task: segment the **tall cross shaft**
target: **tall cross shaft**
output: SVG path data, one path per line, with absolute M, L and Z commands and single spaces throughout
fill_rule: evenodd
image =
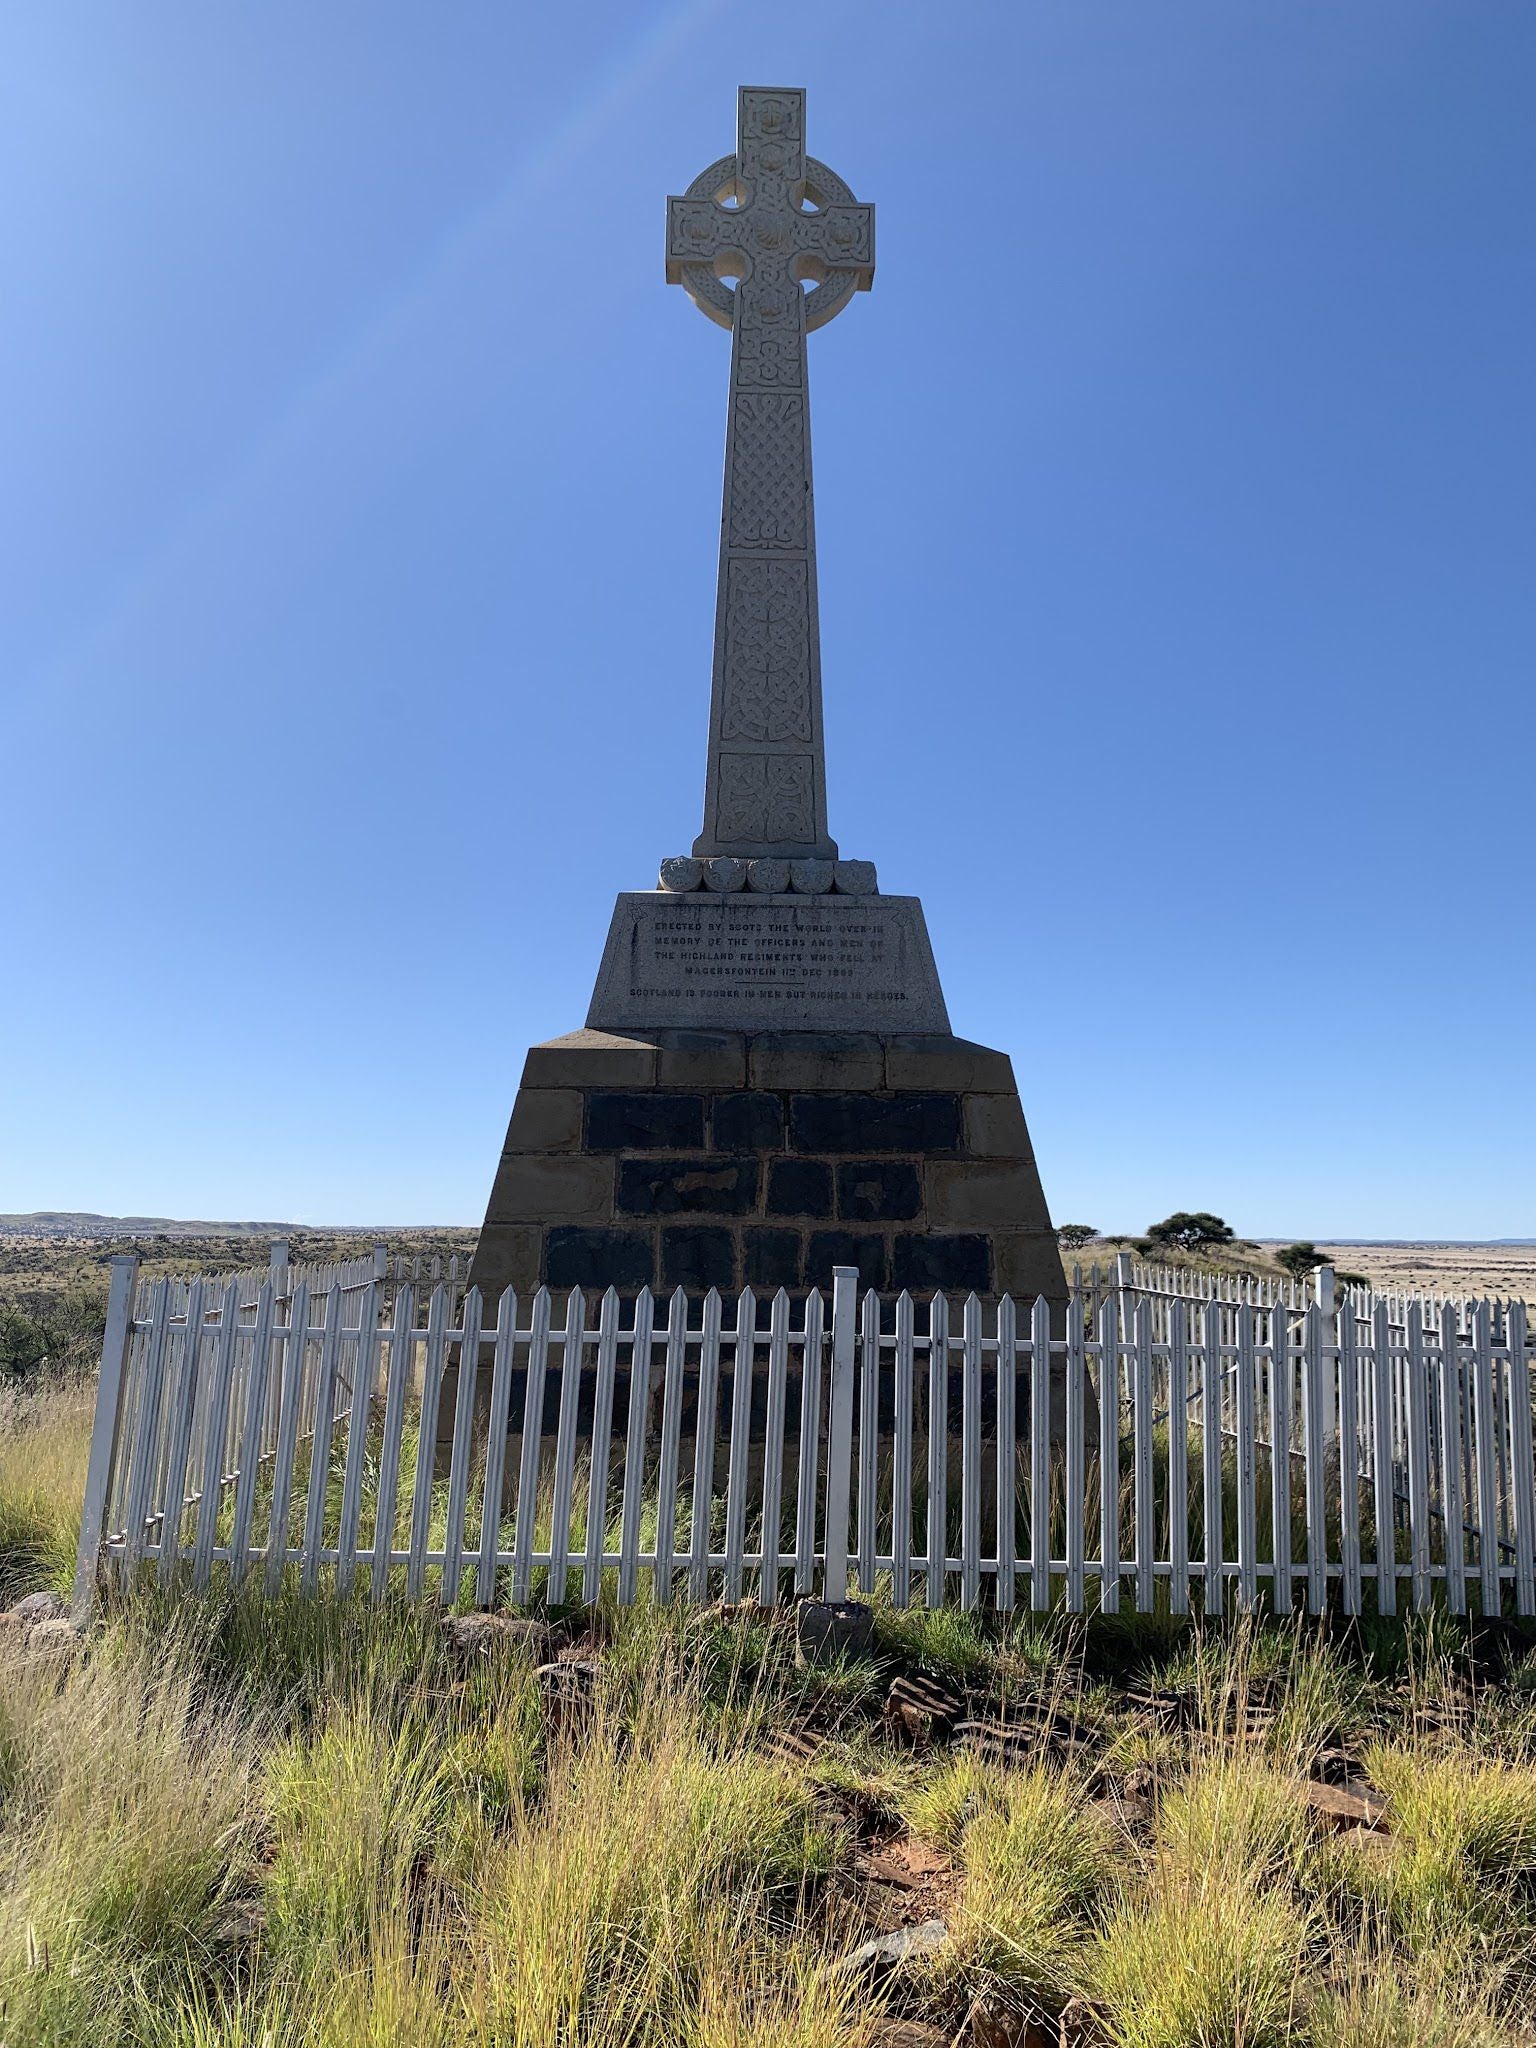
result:
M 874 208 L 857 203 L 844 183 L 805 152 L 805 93 L 800 89 L 741 88 L 737 152 L 714 163 L 667 205 L 667 276 L 733 335 L 704 820 L 694 855 L 835 859 L 827 822 L 812 492 L 806 337 L 873 281 Z

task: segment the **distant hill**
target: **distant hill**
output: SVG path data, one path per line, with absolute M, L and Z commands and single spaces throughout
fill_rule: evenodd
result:
M 88 1212 L 33 1212 L 26 1214 L 0 1214 L 0 1234 L 23 1236 L 127 1237 L 132 1236 L 216 1237 L 270 1237 L 294 1234 L 305 1226 L 263 1221 L 239 1222 L 190 1221 L 154 1217 L 132 1216 L 109 1216 Z

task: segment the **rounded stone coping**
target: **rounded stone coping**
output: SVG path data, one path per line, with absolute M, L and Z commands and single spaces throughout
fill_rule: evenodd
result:
M 758 901 L 814 901 L 829 895 L 867 898 L 880 895 L 874 862 L 801 863 L 772 859 L 746 861 L 719 855 L 707 861 L 691 857 L 674 857 L 661 861 L 658 888 L 648 893 L 697 896 L 746 895 Z M 816 871 L 817 886 L 794 888 L 792 877 L 794 867 L 803 866 Z M 821 881 L 821 871 L 827 871 L 825 881 Z
M 868 895 L 857 895 L 835 890 L 816 895 L 794 892 L 762 894 L 747 889 L 722 896 L 720 892 L 700 888 L 689 892 L 670 891 L 658 888 L 650 891 L 631 891 L 626 894 L 648 894 L 675 903 L 681 895 L 690 900 L 729 904 L 738 897 L 755 909 L 766 905 L 804 907 L 832 900 L 867 903 L 876 900 L 888 900 L 882 891 Z M 712 1030 L 723 1028 L 711 1025 L 700 1028 Z M 745 1027 L 758 1030 L 776 1027 Z M 807 1029 L 826 1029 L 824 1025 Z

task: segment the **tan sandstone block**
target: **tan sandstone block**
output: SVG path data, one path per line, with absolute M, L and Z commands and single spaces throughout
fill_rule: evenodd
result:
M 575 1155 L 551 1157 L 511 1155 L 502 1159 L 486 1218 L 489 1224 L 607 1219 L 613 1214 L 614 1163 L 611 1159 Z
M 766 1033 L 753 1037 L 750 1049 L 750 1086 L 759 1090 L 808 1090 L 875 1091 L 884 1083 L 884 1057 L 880 1040 L 874 1034 L 822 1031 Z
M 1015 1084 L 1010 1058 L 1005 1053 L 945 1034 L 910 1034 L 890 1036 L 885 1047 L 886 1085 L 892 1089 L 917 1090 L 1014 1092 Z
M 485 1235 L 475 1254 L 471 1276 L 473 1284 L 479 1286 L 488 1305 L 493 1304 L 507 1287 L 515 1288 L 520 1295 L 530 1294 L 538 1288 L 544 1233 L 537 1225 L 505 1226 Z
M 523 1087 L 517 1094 L 505 1144 L 508 1151 L 535 1152 L 576 1151 L 581 1147 L 583 1096 L 576 1089 L 533 1088 Z
M 651 1038 L 583 1028 L 529 1049 L 522 1079 L 524 1087 L 624 1088 L 652 1085 L 656 1079 L 657 1051 Z
M 661 1085 L 695 1089 L 714 1088 L 741 1089 L 746 1082 L 747 1040 L 744 1033 L 668 1030 L 656 1033 L 658 1056 L 658 1079 Z
M 1066 1286 L 1058 1242 L 1053 1231 L 999 1232 L 993 1238 L 995 1284 L 999 1292 L 1009 1294 L 1020 1300 L 1032 1300 L 1041 1293 L 1054 1299 L 1065 1296 Z
M 1038 1176 L 1030 1164 L 977 1161 L 973 1162 L 930 1162 L 926 1167 L 929 1224 L 936 1229 L 989 1229 L 1037 1225 L 1044 1219 L 1044 1203 Z
M 971 1094 L 964 1101 L 964 1122 L 966 1146 L 969 1152 L 980 1158 L 1033 1158 L 1032 1150 L 1020 1101 L 1016 1094 Z

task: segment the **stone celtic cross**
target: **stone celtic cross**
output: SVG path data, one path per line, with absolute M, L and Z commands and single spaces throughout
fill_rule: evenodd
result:
M 873 281 L 875 212 L 805 150 L 805 93 L 797 89 L 743 88 L 739 94 L 737 151 L 713 164 L 667 205 L 667 276 L 733 335 L 704 822 L 694 857 L 812 861 L 836 860 L 827 822 L 811 472 L 806 337 Z

